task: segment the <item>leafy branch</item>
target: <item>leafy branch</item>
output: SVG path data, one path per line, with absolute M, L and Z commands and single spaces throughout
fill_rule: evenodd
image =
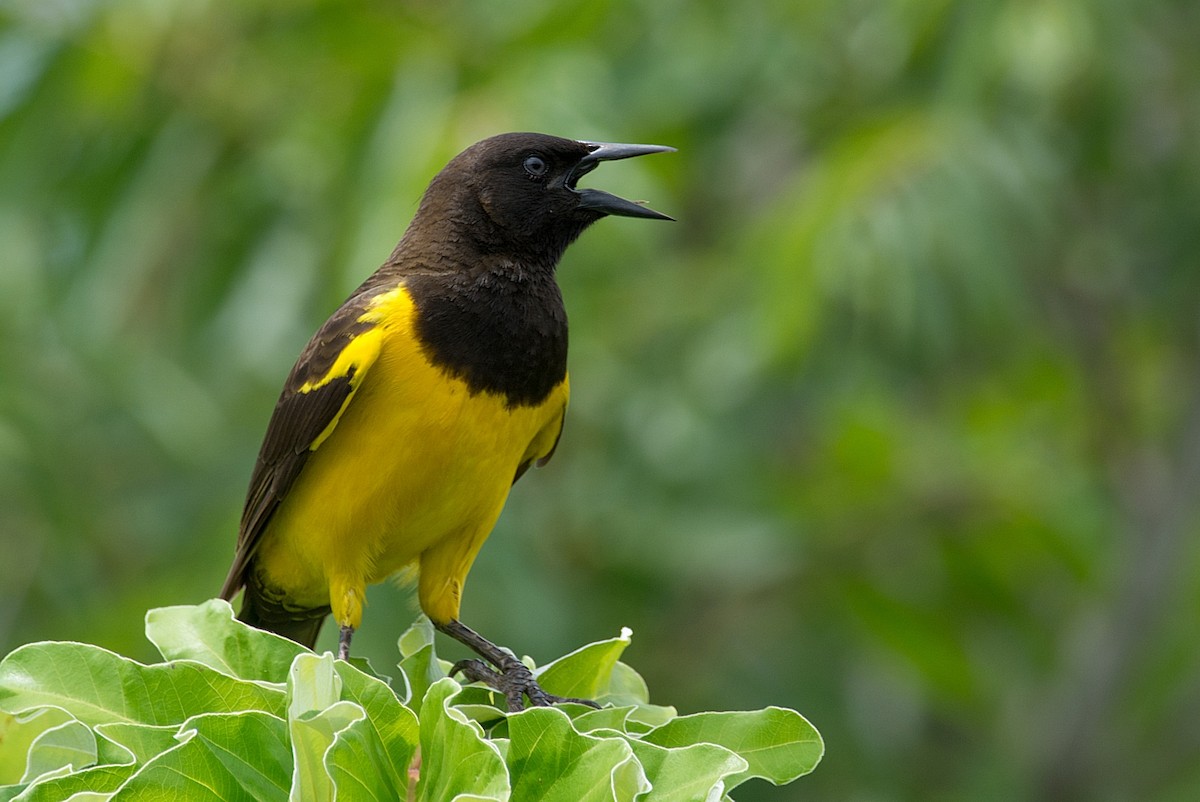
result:
M 813 770 L 825 748 L 818 732 L 797 712 L 775 707 L 752 712 L 711 712 L 679 717 L 674 708 L 651 704 L 643 678 L 620 660 L 631 633 L 584 647 L 534 671 L 550 693 L 596 698 L 603 709 L 572 705 L 506 714 L 503 700 L 484 686 L 462 685 L 447 675 L 449 664 L 435 656 L 432 624 L 422 618 L 399 639 L 401 659 L 394 687 L 358 659 L 349 665 L 235 621 L 229 604 L 214 600 L 201 605 L 154 609 L 147 614 L 146 633 L 165 661 L 147 666 L 91 644 L 38 642 L 17 648 L 0 663 L 0 800 L 102 800 L 251 798 L 261 800 L 641 800 L 669 802 L 727 799 L 730 790 L 755 776 L 782 785 Z

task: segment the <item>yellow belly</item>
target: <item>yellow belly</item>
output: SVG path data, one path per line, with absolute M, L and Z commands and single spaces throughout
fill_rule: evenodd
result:
M 485 392 L 471 393 L 465 383 L 427 362 L 412 332 L 413 307 L 402 288 L 379 300 L 372 314 L 383 331 L 379 355 L 335 426 L 314 451 L 265 532 L 256 560 L 270 585 L 283 590 L 294 605 L 330 605 L 338 625 L 360 626 L 365 585 L 377 582 L 413 563 L 419 564 L 421 608 L 438 623 L 457 618 L 463 581 L 475 556 L 499 516 L 520 463 L 546 456 L 555 445 L 567 404 L 568 386 L 565 378 L 538 407 L 508 407 L 503 396 Z

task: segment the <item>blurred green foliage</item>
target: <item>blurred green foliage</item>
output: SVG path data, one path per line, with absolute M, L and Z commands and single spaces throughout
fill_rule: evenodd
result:
M 638 635 L 629 657 L 666 702 L 686 711 L 784 704 L 804 711 L 827 738 L 823 766 L 796 789 L 750 788 L 764 799 L 1200 799 L 1200 348 L 1200 7 L 1191 1 L 865 0 L 568 0 L 556 3 L 111 0 L 9 0 L 0 10 L 0 652 L 37 639 L 83 639 L 147 660 L 142 611 L 214 595 L 230 560 L 245 482 L 282 378 L 314 327 L 391 251 L 430 176 L 466 144 L 505 129 L 675 145 L 679 154 L 607 167 L 588 180 L 679 217 L 674 225 L 603 221 L 570 250 L 559 273 L 572 317 L 572 412 L 554 463 L 523 480 L 470 578 L 463 619 L 521 653 L 555 655 L 629 624 Z M 357 646 L 383 666 L 415 613 L 407 591 L 376 587 Z

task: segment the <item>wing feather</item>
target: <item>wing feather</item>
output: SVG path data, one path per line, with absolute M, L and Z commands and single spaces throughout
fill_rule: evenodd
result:
M 364 319 L 367 302 L 353 297 L 327 321 L 307 345 L 289 375 L 271 418 L 253 471 L 240 525 L 237 552 L 220 594 L 223 599 L 231 599 L 245 583 L 247 567 L 273 514 L 301 472 L 308 458 L 333 431 L 381 350 L 382 332 L 373 320 Z

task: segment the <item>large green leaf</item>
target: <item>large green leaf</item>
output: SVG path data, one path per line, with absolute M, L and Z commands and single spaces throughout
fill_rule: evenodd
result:
M 175 798 L 198 802 L 239 799 L 282 802 L 287 799 L 292 770 L 286 723 L 280 718 L 257 710 L 243 713 L 202 715 L 190 719 L 181 729 L 178 746 L 162 753 L 150 761 L 130 779 L 117 796 L 117 800 L 144 800 L 152 802 Z
M 298 717 L 289 719 L 289 733 L 291 737 L 294 765 L 290 798 L 295 802 L 307 800 L 331 800 L 334 796 L 334 779 L 326 762 L 328 753 L 337 738 L 356 723 L 361 723 L 365 715 L 361 707 L 349 701 L 338 701 L 319 711 L 310 711 Z M 378 773 L 378 766 L 366 766 L 359 769 L 365 774 Z
M 136 746 L 153 741 L 154 747 L 140 751 L 146 759 L 178 744 L 172 735 L 179 729 L 173 726 L 161 727 L 120 723 L 111 723 L 91 729 L 88 734 L 95 746 L 94 765 L 84 762 L 85 768 L 70 773 L 52 772 L 44 775 L 17 798 L 23 802 L 55 802 L 89 792 L 103 794 L 114 792 L 138 770 L 137 753 L 118 738 L 124 737 Z M 46 709 L 50 712 L 65 715 L 60 709 Z M 30 749 L 29 758 L 34 759 L 34 751 Z M 153 736 L 145 735 L 148 730 Z M 109 729 L 118 737 L 114 738 Z M 8 798 L 0 794 L 0 799 Z
M 641 802 L 687 802 L 710 799 L 727 791 L 726 778 L 744 772 L 749 766 L 745 759 L 725 748 L 711 743 L 700 743 L 674 748 L 666 748 L 632 738 L 630 745 L 654 787 Z
M 399 793 L 408 787 L 408 768 L 419 745 L 419 723 L 416 715 L 402 704 L 391 688 L 379 679 L 367 675 L 339 660 L 334 667 L 342 681 L 342 698 L 356 703 L 366 711 L 366 717 L 352 725 L 336 737 L 333 751 L 326 757 L 328 769 L 340 788 L 348 781 L 338 773 L 361 771 L 367 766 L 381 775 L 383 789 L 394 789 Z
M 20 802 L 60 802 L 69 798 L 74 800 L 93 793 L 101 798 L 106 798 L 117 790 L 134 774 L 138 767 L 134 763 L 123 765 L 110 765 L 91 767 L 76 772 L 42 780 L 29 786 L 23 793 L 14 798 Z M 6 798 L 0 795 L 0 799 Z
M 484 738 L 482 728 L 448 703 L 461 687 L 453 678 L 444 678 L 430 687 L 423 702 L 420 729 L 421 761 L 417 797 L 420 802 L 450 802 L 465 794 L 488 800 L 504 800 L 510 796 L 509 776 L 497 745 Z
M 618 661 L 613 666 L 605 699 L 615 704 L 628 704 L 639 705 L 649 703 L 649 690 L 643 677 L 635 670 L 626 663 Z
M 289 670 L 288 679 L 288 727 L 294 764 L 290 796 L 293 802 L 308 800 L 329 800 L 333 798 L 333 781 L 325 765 L 325 754 L 333 742 L 336 734 L 366 716 L 361 707 L 351 702 L 340 700 L 342 682 L 334 667 L 334 657 L 329 654 L 318 656 L 309 654 L 297 656 Z
M 143 763 L 160 753 L 177 745 L 176 735 L 179 729 L 176 725 L 164 725 L 158 726 L 124 722 L 112 722 L 95 726 L 95 731 L 102 745 L 107 741 L 130 753 L 134 762 Z
M 677 715 L 676 709 L 671 706 L 653 705 L 649 703 L 649 691 L 643 677 L 634 669 L 625 663 L 618 661 L 613 666 L 607 688 L 597 700 L 607 705 L 621 706 L 632 706 L 627 724 L 626 729 L 645 732 L 668 721 Z
M 61 706 L 88 725 L 119 721 L 152 724 L 178 724 L 193 716 L 211 712 L 256 710 L 282 717 L 284 710 L 284 693 L 250 682 L 239 680 L 192 661 L 181 661 L 147 666 L 98 647 L 84 644 L 44 642 L 22 646 L 0 661 L 0 710 L 19 712 L 45 706 Z
M 387 801 L 403 799 L 407 791 L 406 764 L 394 764 L 381 746 L 369 719 L 361 718 L 350 722 L 335 733 L 332 741 L 324 756 L 324 764 L 335 799 Z
M 510 743 L 507 760 L 512 776 L 513 798 L 568 802 L 630 802 L 649 788 L 649 784 L 628 743 L 623 738 L 603 738 L 582 734 L 575 730 L 566 714 L 554 708 L 533 708 L 508 716 Z
M 566 697 L 595 699 L 608 688 L 615 667 L 621 655 L 630 643 L 632 631 L 625 627 L 618 637 L 586 645 L 540 668 L 537 673 L 538 681 L 547 692 Z
M 236 620 L 229 602 L 213 599 L 198 605 L 186 605 L 153 609 L 146 614 L 146 636 L 157 648 L 165 660 L 192 660 L 239 679 L 284 683 L 293 658 L 309 650 L 288 639 L 246 625 Z
M 64 709 L 52 707 L 45 707 L 17 715 L 6 713 L 0 713 L 0 774 L 0 785 L 18 783 L 27 772 L 29 750 L 34 741 L 45 731 L 73 720 L 72 716 Z
M 625 707 L 606 707 L 599 709 L 587 709 L 572 717 L 572 723 L 576 730 L 582 733 L 605 729 L 623 733 L 627 731 L 627 725 L 630 714 L 635 708 L 631 706 Z
M 823 756 L 824 746 L 821 737 L 808 721 L 795 711 L 777 707 L 770 707 L 763 710 L 748 712 L 708 712 L 675 718 L 645 735 L 645 742 L 670 747 L 683 747 L 700 743 L 717 744 L 746 759 L 748 768 L 727 782 L 729 789 L 752 777 L 761 777 L 777 785 L 787 783 L 812 771 Z
M 42 776 L 78 770 L 94 764 L 97 759 L 97 742 L 92 730 L 78 720 L 70 720 L 42 732 L 33 741 L 28 750 L 27 768 L 21 782 L 31 782 Z
M 404 701 L 418 714 L 428 689 L 434 683 L 447 676 L 447 667 L 436 656 L 434 645 L 435 630 L 430 620 L 424 615 L 418 617 L 410 627 L 398 640 L 398 647 L 402 657 L 399 666 L 407 684 L 407 697 Z
M 387 800 L 403 797 L 408 785 L 407 768 L 417 747 L 419 726 L 413 713 L 403 706 L 385 683 L 329 655 L 299 654 L 289 670 L 289 725 L 295 766 L 291 795 L 294 800 L 320 800 L 338 798 Z

